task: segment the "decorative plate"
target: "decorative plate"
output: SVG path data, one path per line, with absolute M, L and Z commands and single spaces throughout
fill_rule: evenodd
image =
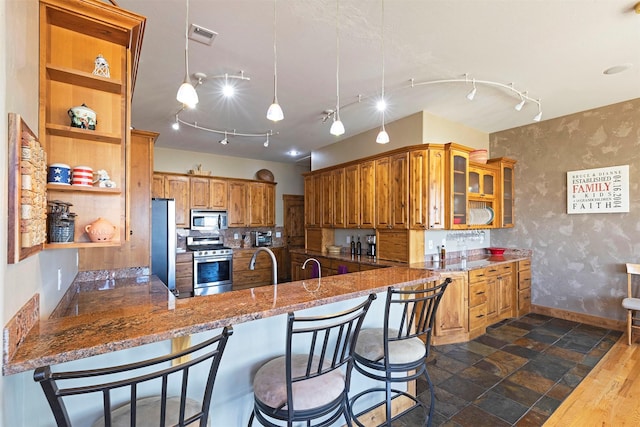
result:
M 272 172 L 266 169 L 260 169 L 256 174 L 257 178 L 260 180 L 273 182 L 274 180 L 274 176 Z

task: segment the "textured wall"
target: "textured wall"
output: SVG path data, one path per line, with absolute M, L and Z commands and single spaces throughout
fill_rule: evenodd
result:
M 624 313 L 620 306 L 621 299 L 626 293 L 625 262 L 640 263 L 640 99 L 630 101 L 492 134 L 490 138 L 491 157 L 507 156 L 516 159 L 516 228 L 492 231 L 492 244 L 533 249 L 532 278 L 532 302 L 537 305 L 552 307 L 614 319 L 623 319 Z M 570 171 L 613 166 L 629 164 L 630 196 L 630 213 L 566 214 L 566 173 Z

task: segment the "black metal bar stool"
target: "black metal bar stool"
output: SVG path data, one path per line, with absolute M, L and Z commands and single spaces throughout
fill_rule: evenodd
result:
M 351 426 L 348 396 L 353 361 L 352 357 L 353 349 L 365 315 L 376 296 L 372 294 L 365 301 L 350 309 L 330 315 L 309 317 L 296 317 L 293 312 L 288 314 L 286 354 L 271 360 L 260 367 L 255 375 L 253 383 L 254 393 L 254 408 L 249 420 L 250 427 L 255 419 L 263 425 L 273 427 L 283 425 L 292 426 L 294 422 L 304 421 L 308 427 L 315 420 L 314 426 L 329 426 L 344 415 L 347 425 Z
M 388 287 L 383 325 L 381 329 L 363 329 L 359 335 L 354 352 L 354 368 L 365 376 L 385 383 L 385 387 L 376 387 L 365 390 L 354 396 L 350 402 L 353 420 L 359 426 L 363 426 L 358 417 L 384 405 L 384 421 L 381 425 L 390 426 L 393 422 L 418 406 L 422 407 L 426 415 L 425 424 L 431 426 L 434 404 L 434 389 L 426 368 L 426 360 L 429 355 L 432 329 L 436 311 L 440 301 L 451 279 L 447 278 L 443 283 L 425 289 L 413 290 L 397 289 L 393 287 Z M 415 380 L 421 376 L 425 377 L 430 390 L 431 398 L 428 411 L 423 403 L 416 397 L 405 391 L 394 388 L 392 384 L 405 383 Z M 392 416 L 392 399 L 403 396 L 414 402 L 410 407 Z M 376 400 L 374 393 L 385 393 L 382 401 Z M 366 408 L 358 409 L 358 401 L 363 398 L 362 403 L 366 402 Z
M 215 379 L 226 344 L 233 331 L 232 327 L 225 327 L 220 334 L 186 349 L 151 359 L 133 363 L 97 369 L 65 372 L 52 372 L 50 366 L 37 368 L 34 373 L 34 380 L 40 383 L 54 415 L 58 427 L 72 427 L 65 402 L 73 396 L 94 393 L 102 395 L 103 409 L 102 418 L 95 422 L 94 426 L 185 426 L 190 425 L 203 427 L 207 425 L 209 411 Z M 209 363 L 201 403 L 187 397 L 190 369 L 199 365 L 206 368 Z M 116 408 L 112 407 L 113 392 L 127 389 L 129 400 L 123 405 Z M 161 394 L 138 398 L 139 387 L 152 388 Z M 180 396 L 169 396 L 173 384 L 180 389 Z M 63 383 L 66 388 L 59 388 Z

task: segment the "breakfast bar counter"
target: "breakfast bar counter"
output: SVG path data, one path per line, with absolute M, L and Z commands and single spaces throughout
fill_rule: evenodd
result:
M 80 283 L 56 310 L 50 319 L 37 321 L 11 356 L 4 355 L 3 375 L 10 375 L 34 369 L 41 366 L 62 363 L 216 329 L 280 315 L 289 312 L 312 308 L 383 292 L 391 285 L 401 287 L 421 284 L 438 274 L 424 268 L 392 267 L 377 270 L 259 287 L 214 295 L 183 299 L 176 298 L 156 276 L 142 276 Z

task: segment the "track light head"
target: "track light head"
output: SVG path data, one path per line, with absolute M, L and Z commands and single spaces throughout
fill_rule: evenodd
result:
M 477 90 L 474 82 L 474 86 L 473 88 L 466 96 L 467 99 L 471 101 L 473 100 L 476 94 Z
M 266 139 L 264 143 L 263 144 L 265 148 L 269 146 L 269 134 L 267 134 L 266 137 Z
M 335 136 L 340 136 L 344 134 L 345 133 L 345 129 L 343 124 L 338 115 L 334 116 L 334 120 L 330 129 L 330 133 Z
M 540 109 L 539 112 L 534 116 L 533 121 L 537 122 L 541 121 L 542 117 L 542 112 Z
M 172 125 L 172 129 L 176 130 L 176 131 L 180 129 L 180 126 L 178 121 L 175 121 Z
M 525 103 L 525 99 L 523 97 L 519 103 L 514 106 L 514 109 L 517 111 L 521 111 Z

